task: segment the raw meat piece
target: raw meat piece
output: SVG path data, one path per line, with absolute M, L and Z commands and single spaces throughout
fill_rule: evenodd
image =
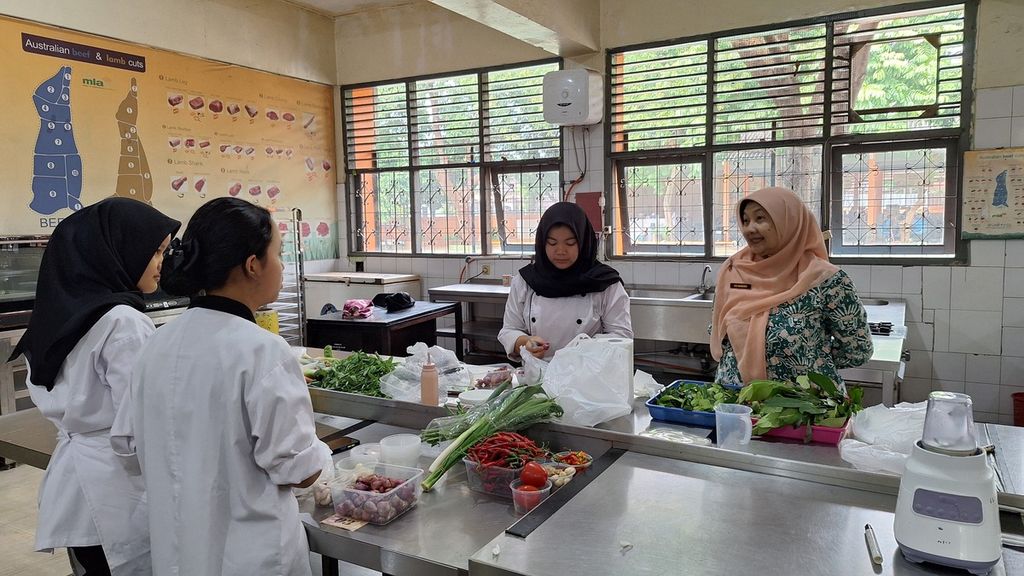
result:
M 245 154 L 247 155 L 251 155 L 254 153 L 255 149 L 256 148 L 250 147 L 249 147 L 245 149 Z
M 280 192 L 279 186 L 274 185 L 267 189 L 266 193 L 268 197 L 272 199 L 276 197 Z
M 330 231 L 329 225 L 325 222 L 320 222 L 316 229 L 317 234 L 321 237 L 327 237 Z
M 189 100 L 189 106 L 194 110 L 198 110 L 204 107 L 205 102 L 202 97 L 197 96 Z
M 169 95 L 167 100 L 170 106 L 175 107 L 179 105 L 183 101 L 184 97 L 180 94 Z
M 170 138 L 168 141 L 169 145 L 173 148 L 174 148 L 178 147 L 181 143 L 181 139 L 179 138 Z
M 250 187 L 248 191 L 250 195 L 255 196 L 257 196 L 261 194 L 261 188 L 258 184 L 254 186 Z
M 330 162 L 329 161 L 325 159 L 322 163 L 322 168 L 323 166 L 324 171 L 330 171 L 332 166 Z
M 185 141 L 185 147 L 188 148 L 194 148 L 196 143 L 194 138 L 187 138 Z
M 229 144 L 221 144 L 219 148 L 221 153 L 227 152 L 231 147 L 231 145 Z
M 210 141 L 206 140 L 203 140 L 199 142 L 199 147 L 202 148 L 206 148 L 210 146 Z
M 206 180 L 205 178 L 201 178 L 197 180 L 196 180 L 194 184 L 194 187 L 196 191 L 201 193 L 204 187 L 205 187 Z
M 275 121 L 279 119 L 278 113 L 272 110 L 268 110 L 266 113 L 266 117 L 271 120 Z
M 228 191 L 229 195 L 233 196 L 237 196 L 240 192 L 242 187 L 241 183 L 236 182 L 230 187 Z
M 183 184 L 187 181 L 187 177 L 179 177 L 181 178 L 174 179 L 171 183 L 172 188 L 176 191 L 180 189 Z
M 250 118 L 254 118 L 258 113 L 258 108 L 254 107 L 247 104 L 244 107 L 247 113 Z
M 305 163 L 308 170 L 312 172 L 315 168 L 315 160 L 310 157 L 305 158 Z
M 242 146 L 239 146 L 237 145 L 233 147 L 234 152 L 240 154 L 241 154 L 244 149 Z
M 219 113 L 223 111 L 223 103 L 219 100 L 214 100 L 209 103 L 208 107 L 210 111 L 215 113 Z
M 305 119 L 303 124 L 303 128 L 308 129 L 313 123 L 315 119 L 315 115 L 310 114 Z
M 287 112 L 283 113 L 282 118 L 286 121 L 291 122 L 295 120 L 295 116 L 291 113 L 290 112 Z
M 240 111 L 240 107 L 236 104 L 232 103 L 227 106 L 227 111 L 230 115 L 234 115 L 238 113 Z

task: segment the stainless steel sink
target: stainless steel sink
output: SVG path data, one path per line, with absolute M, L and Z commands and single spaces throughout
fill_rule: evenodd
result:
M 695 293 L 688 296 L 683 299 L 689 301 L 706 302 L 713 302 L 714 296 L 713 292 L 706 292 L 702 293 Z
M 632 324 L 635 338 L 640 339 L 683 342 L 708 342 L 707 328 L 711 317 L 711 294 L 698 292 L 688 287 L 662 287 L 646 285 L 636 285 L 625 288 L 630 297 Z

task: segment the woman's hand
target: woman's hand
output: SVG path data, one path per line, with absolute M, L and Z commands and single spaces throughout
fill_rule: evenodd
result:
M 538 336 L 521 336 L 516 340 L 514 349 L 518 351 L 521 347 L 525 346 L 527 351 L 537 358 L 542 358 L 547 350 L 550 348 L 550 344 L 544 339 Z

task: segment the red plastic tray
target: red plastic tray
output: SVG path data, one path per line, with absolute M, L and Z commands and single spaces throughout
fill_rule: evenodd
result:
M 846 436 L 849 426 L 849 418 L 842 427 L 812 426 L 812 434 L 811 441 L 825 444 L 836 445 Z M 764 434 L 764 436 L 792 439 L 803 441 L 806 434 L 806 426 L 792 427 L 794 426 L 786 426 L 774 429 Z M 756 424 L 757 420 L 755 417 L 752 421 Z

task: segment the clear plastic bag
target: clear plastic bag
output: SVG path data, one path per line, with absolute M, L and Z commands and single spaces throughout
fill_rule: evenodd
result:
M 839 445 L 840 456 L 855 467 L 862 470 L 902 475 L 906 461 L 915 442 L 920 439 L 923 433 L 926 403 L 922 402 L 917 404 L 902 403 L 890 408 L 883 405 L 878 405 L 867 408 L 855 415 L 851 421 L 851 437 L 843 440 Z
M 582 333 L 556 353 L 544 372 L 543 385 L 545 391 L 557 400 L 564 410 L 563 420 L 580 426 L 591 426 L 629 414 L 632 410 L 632 359 L 631 346 L 625 347 L 608 340 L 590 338 Z
M 410 356 L 406 358 L 390 373 L 381 378 L 381 389 L 384 394 L 396 400 L 412 402 L 419 402 L 421 398 L 421 371 L 429 356 L 439 372 L 438 385 L 438 404 L 443 404 L 447 399 L 449 388 L 453 390 L 464 389 L 464 382 L 469 380 L 469 372 L 461 364 L 454 352 L 436 345 L 428 348 L 425 343 L 419 342 L 406 349 Z

